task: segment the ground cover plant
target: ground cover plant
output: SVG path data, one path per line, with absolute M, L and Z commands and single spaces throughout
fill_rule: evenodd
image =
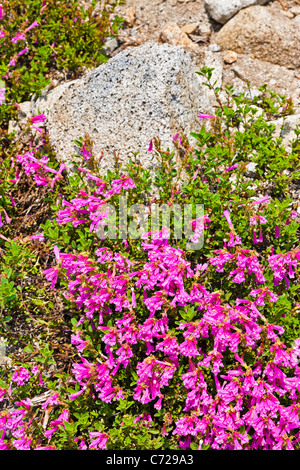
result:
M 213 115 L 198 114 L 202 123 L 201 132 L 192 136 L 174 135 L 174 149 L 162 149 L 158 137 L 153 137 L 148 148 L 158 160 L 155 177 L 143 169 L 135 154 L 125 169 L 118 166 L 104 174 L 99 171 L 89 136 L 78 136 L 78 156 L 81 160 L 73 175 L 67 174 L 64 164 L 57 161 L 43 126 L 45 115 L 34 116 L 18 137 L 7 132 L 7 123 L 18 92 L 14 82 L 7 82 L 1 132 L 0 330 L 0 361 L 0 446 L 1 450 L 24 449 L 202 449 L 262 449 L 299 449 L 300 333 L 299 266 L 300 262 L 298 202 L 290 196 L 299 183 L 299 128 L 288 151 L 274 135 L 275 125 L 268 122 L 293 113 L 292 102 L 262 86 L 258 97 L 252 98 L 249 92 L 237 93 L 227 86 L 225 102 L 211 79 L 213 69 L 205 68 L 199 71 L 210 88 L 214 90 L 219 104 Z M 176 221 L 172 221 L 169 229 L 162 226 L 155 230 L 134 224 L 134 215 L 127 214 L 132 232 L 123 237 L 124 221 L 120 218 L 119 205 L 126 198 L 128 207 L 141 204 L 151 211 L 153 202 L 170 207 L 203 204 L 205 213 L 200 217 L 193 216 L 191 240 L 204 239 L 201 250 L 188 250 L 190 239 L 176 237 Z M 114 235 L 107 203 L 116 209 L 116 226 L 118 233 Z M 181 156 L 181 172 L 175 168 L 175 151 Z M 0 10 L 2 21 L 7 13 L 7 5 L 3 2 Z M 157 197 L 150 191 L 157 188 Z

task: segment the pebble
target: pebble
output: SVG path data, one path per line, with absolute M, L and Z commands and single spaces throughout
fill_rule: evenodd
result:
M 294 19 L 294 14 L 290 11 L 280 10 L 281 14 L 287 17 L 292 19 L 293 17 Z
M 300 15 L 300 5 L 298 6 L 293 6 L 292 9 L 291 7 L 289 11 L 294 15 L 296 15 L 294 16 Z
M 193 34 L 197 29 L 199 27 L 199 23 L 190 23 L 192 24 L 187 24 L 182 27 L 181 28 L 182 31 L 187 34 Z
M 131 7 L 127 9 L 126 10 L 124 16 L 124 20 L 127 26 L 131 27 L 133 26 L 136 15 L 136 11 L 135 7 Z
M 106 55 L 111 55 L 111 54 L 118 46 L 118 42 L 116 38 L 110 38 L 104 41 L 104 45 L 102 48 L 102 49 Z
M 208 46 L 208 50 L 212 52 L 218 52 L 222 49 L 221 48 L 219 45 L 215 44 L 211 44 Z
M 160 40 L 176 46 L 180 46 L 190 48 L 198 51 L 198 46 L 192 42 L 190 38 L 185 34 L 177 24 L 169 22 L 169 23 L 165 24 L 161 32 L 160 36 Z
M 237 56 L 236 52 L 230 50 L 226 52 L 223 58 L 224 62 L 227 64 L 231 64 L 237 61 Z
M 198 30 L 198 34 L 202 36 L 208 36 L 210 35 L 212 31 L 211 26 L 209 23 L 201 23 L 199 26 Z

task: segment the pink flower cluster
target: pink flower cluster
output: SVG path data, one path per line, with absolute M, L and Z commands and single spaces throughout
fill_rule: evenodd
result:
M 55 182 L 63 178 L 62 173 L 65 168 L 65 164 L 61 163 L 58 171 L 55 170 L 47 165 L 49 161 L 48 156 L 43 156 L 39 161 L 34 155 L 34 150 L 30 151 L 32 152 L 27 152 L 23 155 L 16 155 L 16 162 L 21 164 L 24 170 L 26 175 L 34 175 L 34 180 L 37 186 L 42 185 L 46 186 L 49 185 L 53 189 Z M 54 178 L 50 178 L 50 174 L 55 174 Z M 15 178 L 18 179 L 18 174 Z
M 63 199 L 62 206 L 66 208 L 57 212 L 57 222 L 61 225 L 70 222 L 76 227 L 81 224 L 88 223 L 90 224 L 90 232 L 97 231 L 100 227 L 108 224 L 109 211 L 108 202 L 114 194 L 120 194 L 122 189 L 131 189 L 136 187 L 136 186 L 132 179 L 124 175 L 119 179 L 112 182 L 111 189 L 106 189 L 106 183 L 99 178 L 87 173 L 88 178 L 95 180 L 96 188 L 92 195 L 83 191 L 79 191 L 79 195 L 70 202 Z
M 300 249 L 295 249 L 289 252 L 277 254 L 270 256 L 268 259 L 269 264 L 273 272 L 274 284 L 277 285 L 284 279 L 286 283 L 287 287 L 289 287 L 289 279 L 295 279 L 295 270 L 298 266 L 298 262 L 300 262 Z
M 73 366 L 74 376 L 81 389 L 69 398 L 74 399 L 85 391 L 108 403 L 124 397 L 118 381 L 120 367 L 136 369 L 137 378 L 132 397 L 142 405 L 153 402 L 154 408 L 160 409 L 168 398 L 168 390 L 172 385 L 180 383 L 185 406 L 172 431 L 178 437 L 180 447 L 189 448 L 192 442 L 207 445 L 214 449 L 290 449 L 299 447 L 300 433 L 300 408 L 299 404 L 300 372 L 298 361 L 300 354 L 300 340 L 289 350 L 279 338 L 284 331 L 282 327 L 269 323 L 259 309 L 266 301 L 277 302 L 278 298 L 267 286 L 250 291 L 255 300 L 237 299 L 230 303 L 223 301 L 219 292 L 210 292 L 197 281 L 197 277 L 181 250 L 171 247 L 163 233 L 158 232 L 148 241 L 150 233 L 144 235 L 143 248 L 148 255 L 148 261 L 135 271 L 135 264 L 125 257 L 101 247 L 95 252 L 98 257 L 95 261 L 83 255 L 59 254 L 60 273 L 68 278 L 69 298 L 82 308 L 94 329 L 99 331 L 106 356 L 98 363 L 92 364 L 82 357 L 80 363 Z M 226 263 L 235 263 L 237 267 L 230 274 L 235 282 L 242 282 L 246 274 L 255 274 L 256 283 L 266 283 L 255 252 L 236 247 L 234 254 L 225 249 L 216 251 L 218 255 L 208 261 L 221 273 Z M 181 322 L 174 328 L 173 319 L 181 308 L 188 309 L 191 305 L 198 311 L 195 321 Z M 72 340 L 83 353 L 87 343 L 79 334 Z M 299 255 L 296 251 L 280 263 L 296 262 Z M 115 319 L 114 326 L 105 326 L 107 316 Z M 145 307 L 139 321 L 136 312 L 143 303 Z M 280 257 L 270 259 L 275 270 Z
M 255 283 L 264 283 L 267 281 L 263 275 L 264 267 L 261 267 L 256 252 L 251 250 L 248 250 L 238 247 L 235 249 L 235 253 L 230 253 L 227 248 L 222 248 L 224 249 L 213 251 L 218 255 L 209 259 L 211 265 L 216 267 L 216 271 L 221 273 L 224 272 L 224 266 L 228 264 L 228 263 L 236 265 L 236 269 L 230 270 L 229 276 L 232 277 L 232 282 L 240 284 L 246 281 L 246 274 L 250 275 L 255 274 Z
M 26 33 L 27 33 L 32 29 L 38 26 L 39 26 L 38 22 L 35 20 L 31 25 L 26 28 L 24 32 L 19 32 L 15 34 L 15 36 L 10 39 L 11 43 L 17 45 L 19 41 L 22 42 L 26 42 Z M 29 49 L 26 45 L 25 47 L 9 60 L 8 67 L 13 67 L 15 66 L 17 62 L 17 58 L 23 55 L 24 54 L 29 52 Z M 0 20 L 4 18 L 5 14 L 5 10 L 4 10 L 2 5 L 0 5 Z M 4 31 L 0 31 L 0 39 L 6 36 L 6 32 Z M 6 75 L 6 78 L 9 78 L 10 74 L 9 70 Z M 1 95 L 0 98 L 0 105 L 4 102 L 3 98 L 1 101 Z
M 55 450 L 56 446 L 50 443 L 53 437 L 59 430 L 60 426 L 65 427 L 65 423 L 69 421 L 69 409 L 61 408 L 64 404 L 60 398 L 59 393 L 54 393 L 45 400 L 35 403 L 29 398 L 18 401 L 14 396 L 14 392 L 20 387 L 28 383 L 35 376 L 39 376 L 39 385 L 43 387 L 43 382 L 38 367 L 33 367 L 31 373 L 25 367 L 21 367 L 14 372 L 9 389 L 0 388 L 0 402 L 5 405 L 4 410 L 0 412 L 0 450 Z M 90 443 L 88 443 L 90 449 L 105 449 L 109 434 L 102 432 L 89 432 Z M 36 445 L 33 429 L 36 430 L 37 424 L 41 417 L 43 411 L 44 415 L 43 423 L 40 427 L 47 445 Z M 54 410 L 59 408 L 62 410 L 56 419 L 52 419 L 48 425 L 48 418 Z M 81 450 L 87 449 L 87 445 L 83 439 L 75 439 L 75 441 L 80 441 L 77 447 Z M 41 436 L 37 439 L 41 443 Z M 7 407 L 8 403 L 14 405 Z M 11 390 L 14 385 L 16 390 Z

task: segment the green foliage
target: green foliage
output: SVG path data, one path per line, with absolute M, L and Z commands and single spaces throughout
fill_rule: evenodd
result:
M 51 82 L 51 74 L 57 70 L 64 71 L 65 75 L 75 78 L 79 76 L 82 67 L 93 68 L 108 60 L 102 51 L 105 37 L 115 36 L 122 23 L 122 19 L 116 15 L 112 20 L 112 14 L 119 0 L 112 3 L 105 1 L 102 10 L 96 9 L 96 2 L 86 9 L 80 6 L 78 1 L 48 0 L 44 2 L 40 0 L 3 0 L 2 4 L 5 14 L 1 21 L 1 30 L 5 32 L 5 36 L 0 39 L 0 77 L 4 81 L 6 89 L 6 102 L 0 107 L 0 123 L 6 121 L 12 117 L 15 110 L 14 105 L 23 101 L 29 100 L 32 95 L 37 94 Z M 19 33 L 25 33 L 26 41 L 20 40 L 15 43 L 10 41 Z M 18 56 L 19 52 L 28 46 L 28 52 Z M 25 32 L 36 20 L 38 25 Z M 10 60 L 15 60 L 15 65 L 9 65 Z

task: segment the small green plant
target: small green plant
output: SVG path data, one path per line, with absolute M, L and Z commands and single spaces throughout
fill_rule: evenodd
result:
M 21 2 L 17 0 L 3 0 L 2 5 L 4 14 L 1 20 L 0 49 L 0 77 L 6 90 L 5 103 L 0 106 L 0 124 L 6 122 L 16 114 L 16 104 L 30 99 L 51 83 L 51 79 L 57 71 L 63 72 L 64 76 L 70 78 L 77 78 L 80 74 L 84 67 L 93 68 L 108 60 L 102 51 L 105 37 L 117 35 L 118 29 L 122 23 L 122 19 L 116 15 L 112 20 L 112 15 L 119 0 L 112 3 L 108 1 L 102 2 L 102 10 L 96 9 L 97 2 L 93 1 L 87 9 L 80 6 L 77 0 L 68 1 L 58 0 L 25 0 Z

